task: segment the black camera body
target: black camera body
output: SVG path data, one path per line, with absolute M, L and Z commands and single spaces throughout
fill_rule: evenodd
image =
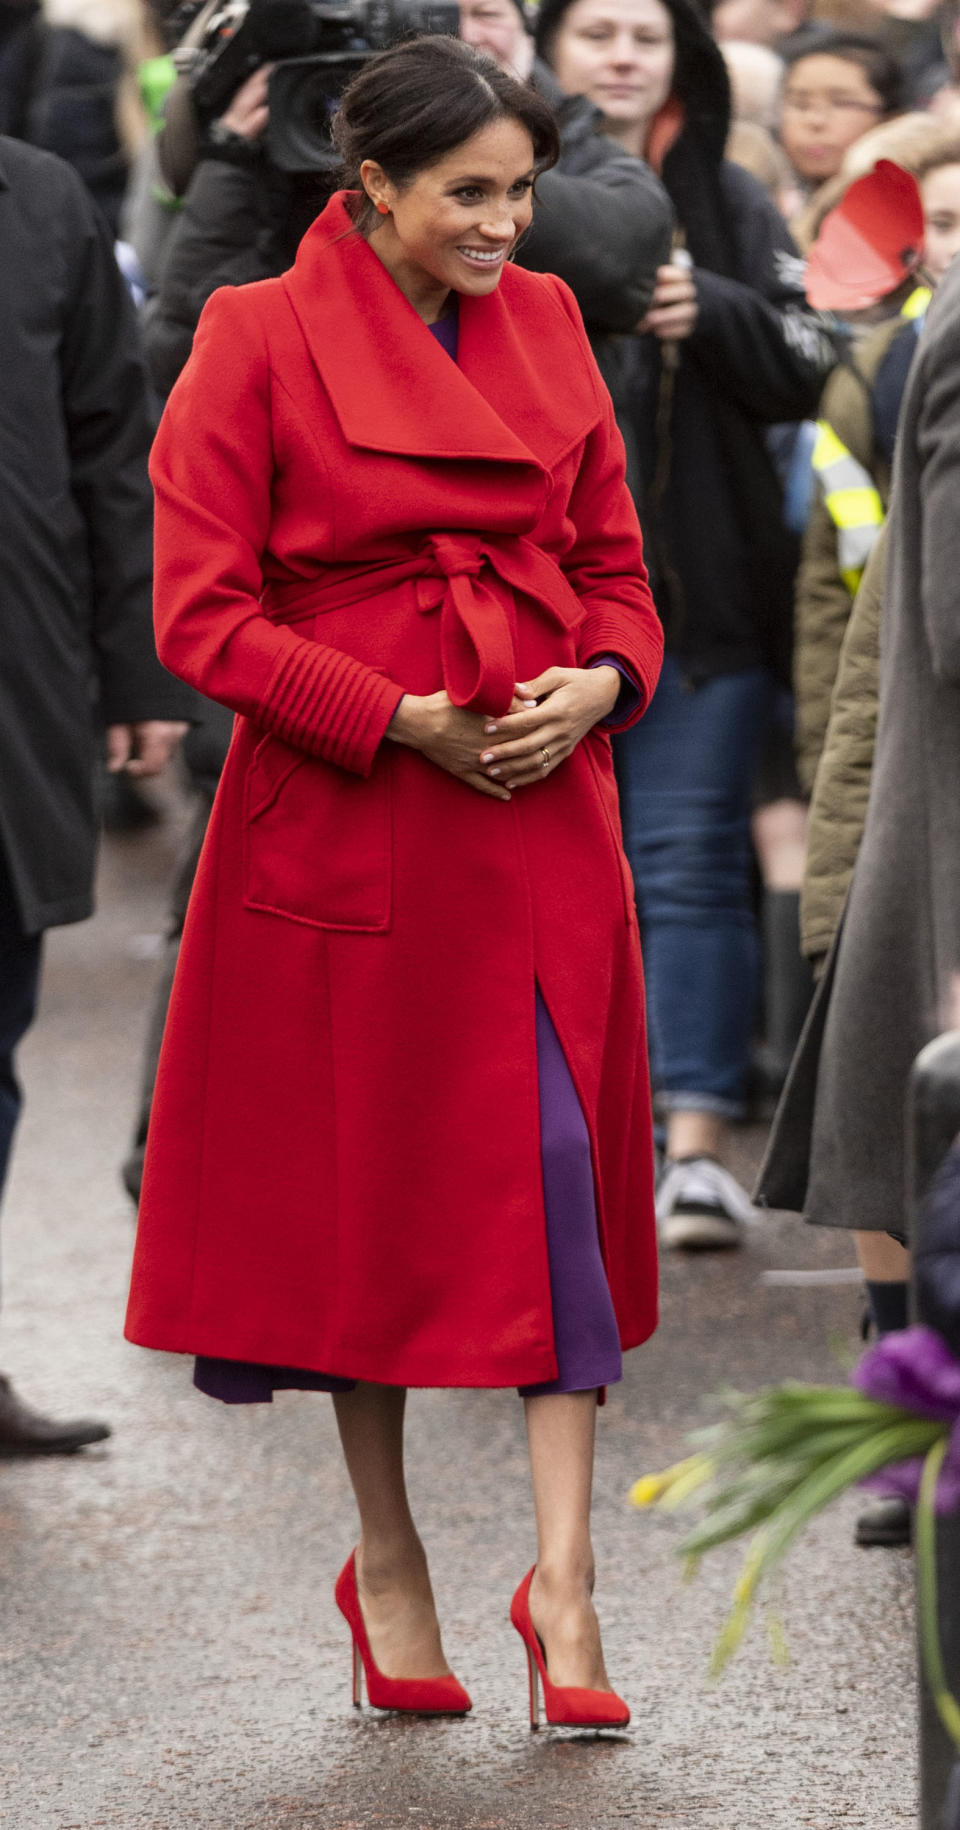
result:
M 241 84 L 264 62 L 274 63 L 268 88 L 269 118 L 265 143 L 269 161 L 286 172 L 331 172 L 340 160 L 330 140 L 330 121 L 344 87 L 372 55 L 402 40 L 426 34 L 459 35 L 458 0 L 348 0 L 342 5 L 324 0 L 216 0 L 197 19 L 174 58 L 187 77 L 201 128 L 220 116 Z

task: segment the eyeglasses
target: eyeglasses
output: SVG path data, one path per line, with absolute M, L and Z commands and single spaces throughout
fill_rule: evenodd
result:
M 783 95 L 782 111 L 800 115 L 821 111 L 833 113 L 878 115 L 883 112 L 880 104 L 871 104 L 861 99 L 836 93 L 816 95 L 804 92 L 788 92 Z

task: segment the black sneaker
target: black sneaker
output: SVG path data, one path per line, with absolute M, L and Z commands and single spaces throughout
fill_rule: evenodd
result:
M 854 1537 L 856 1545 L 864 1547 L 878 1546 L 893 1547 L 908 1545 L 912 1542 L 912 1511 L 906 1500 L 896 1494 L 877 1497 L 870 1501 L 857 1518 Z
M 704 1250 L 737 1247 L 741 1244 L 744 1229 L 756 1220 L 755 1210 L 746 1193 L 727 1170 L 710 1156 L 666 1160 L 656 1199 L 656 1212 L 661 1242 L 666 1249 Z

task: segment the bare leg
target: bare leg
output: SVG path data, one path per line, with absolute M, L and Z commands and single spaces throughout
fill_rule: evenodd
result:
M 406 1490 L 403 1456 L 405 1388 L 359 1383 L 354 1391 L 333 1397 L 346 1464 L 360 1513 L 361 1533 L 356 1560 L 358 1590 L 373 1657 L 385 1676 L 414 1679 L 444 1675 L 449 1671 L 443 1651 L 425 1553 L 413 1522 Z
M 679 1110 L 669 1113 L 667 1125 L 667 1154 L 670 1159 L 700 1156 L 722 1157 L 727 1130 L 726 1120 L 713 1113 Z
M 782 799 L 755 809 L 751 823 L 754 843 L 759 859 L 764 885 L 768 890 L 800 891 L 803 883 L 808 831 L 808 811 L 805 804 L 788 799 Z
M 548 1673 L 553 1683 L 609 1690 L 598 1624 L 593 1606 L 594 1562 L 590 1533 L 590 1519 L 596 1415 L 596 1391 L 532 1396 L 525 1403 L 538 1544 L 537 1567 L 530 1594 L 531 1615 L 545 1650 Z
M 889 1283 L 908 1281 L 910 1273 L 910 1257 L 905 1247 L 885 1233 L 854 1231 L 853 1238 L 859 1263 L 868 1282 Z

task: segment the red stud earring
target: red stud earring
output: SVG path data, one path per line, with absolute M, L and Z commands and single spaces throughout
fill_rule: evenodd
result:
M 385 215 L 389 213 L 389 207 L 387 203 L 383 202 L 378 202 L 376 205 L 376 209 L 381 215 Z

